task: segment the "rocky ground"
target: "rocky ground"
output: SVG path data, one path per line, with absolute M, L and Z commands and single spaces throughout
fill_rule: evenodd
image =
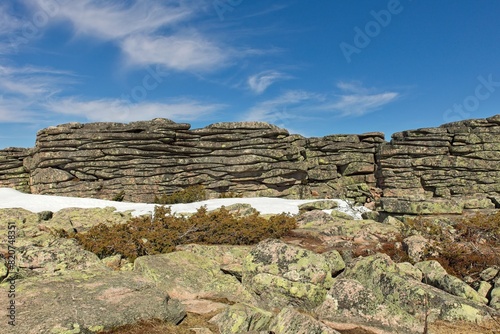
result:
M 70 231 L 77 222 L 80 228 L 87 229 L 100 222 L 127 222 L 131 213 L 118 213 L 108 209 L 66 209 L 52 214 L 48 212 L 36 214 L 22 209 L 0 209 L 0 249 L 7 258 L 10 249 L 15 256 L 15 263 L 0 262 L 0 305 L 1 333 L 176 333 L 333 333 L 352 334 L 381 333 L 499 333 L 500 285 L 499 268 L 493 266 L 482 272 L 476 289 L 449 273 L 435 260 L 417 261 L 422 244 L 417 234 L 404 240 L 406 253 L 413 263 L 394 261 L 382 252 L 386 243 L 398 244 L 404 224 L 390 216 L 382 222 L 369 219 L 355 220 L 335 210 L 325 214 L 323 201 L 316 206 L 309 204 L 298 217 L 299 228 L 283 240 L 269 239 L 252 246 L 208 245 L 182 245 L 173 253 L 139 257 L 132 264 L 118 256 L 102 259 L 80 247 L 75 240 L 58 238 L 53 232 L 60 228 Z M 8 304 L 15 300 L 15 327 L 8 325 Z M 9 222 L 14 222 L 16 227 L 15 243 L 9 244 Z

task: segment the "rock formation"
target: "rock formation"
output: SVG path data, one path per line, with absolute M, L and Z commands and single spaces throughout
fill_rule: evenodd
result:
M 489 209 L 500 206 L 500 114 L 487 119 L 470 120 L 446 124 L 436 128 L 427 128 L 400 132 L 393 135 L 392 142 L 381 144 L 378 156 L 379 168 L 379 184 L 384 190 L 384 197 L 381 201 L 381 210 L 395 214 L 424 214 L 428 213 L 457 214 L 462 213 L 464 209 Z
M 369 192 L 347 192 L 346 185 L 359 184 L 375 185 L 375 154 L 377 145 L 383 141 L 383 135 L 379 133 L 359 135 L 340 135 L 306 139 L 298 135 L 291 135 L 285 130 L 269 124 L 257 122 L 239 123 L 217 123 L 201 129 L 190 130 L 190 125 L 176 123 L 163 119 L 126 124 L 110 123 L 96 123 L 86 124 L 72 123 L 44 129 L 38 133 L 36 147 L 25 161 L 25 166 L 30 172 L 30 185 L 32 193 L 93 197 L 110 199 L 123 190 L 127 201 L 152 201 L 155 194 L 171 193 L 191 185 L 202 184 L 211 192 L 232 192 L 250 196 L 309 197 L 312 190 L 322 195 L 350 196 L 364 202 Z
M 28 192 L 30 191 L 29 182 L 29 171 L 23 166 L 24 159 L 29 155 L 29 150 L 21 148 L 7 148 L 9 149 L 0 150 L 0 187 L 8 187 L 15 188 L 22 191 Z
M 5 253 L 8 247 L 8 222 L 14 222 L 17 227 L 15 262 L 13 266 L 0 258 L 0 305 L 7 305 L 15 299 L 16 311 L 16 327 L 4 323 L 0 328 L 0 334 L 15 333 L 95 333 L 156 318 L 173 326 L 195 314 L 208 317 L 202 327 L 215 326 L 218 330 L 197 327 L 196 333 L 244 334 L 273 332 L 282 334 L 305 333 L 397 333 L 422 334 L 427 326 L 434 326 L 437 321 L 464 326 L 464 330 L 455 333 L 493 333 L 498 323 L 493 318 L 500 316 L 500 271 L 495 266 L 480 273 L 481 282 L 490 293 L 482 295 L 457 277 L 450 275 L 435 261 L 395 263 L 388 255 L 378 253 L 354 258 L 336 249 L 361 246 L 395 233 L 393 225 L 365 220 L 349 221 L 332 216 L 333 221 L 327 222 L 320 216 L 326 212 L 315 210 L 302 214 L 314 221 L 296 229 L 297 234 L 313 233 L 312 226 L 322 226 L 315 233 L 315 238 L 330 250 L 319 253 L 305 248 L 293 241 L 268 239 L 250 246 L 188 244 L 180 246 L 173 253 L 140 256 L 132 264 L 118 254 L 102 259 L 85 250 L 72 239 L 61 238 L 52 232 L 58 228 L 69 232 L 73 229 L 69 215 L 86 221 L 86 228 L 104 221 L 124 223 L 129 219 L 107 208 L 56 211 L 52 216 L 33 213 L 22 209 L 0 209 L 0 253 Z M 0 317 L 7 320 L 8 306 L 0 308 Z M 359 222 L 354 228 L 339 229 L 340 225 L 349 226 Z M 16 292 L 9 297 L 9 289 Z M 94 216 L 95 220 L 84 218 Z
M 38 133 L 35 149 L 0 149 L 0 187 L 12 187 L 37 194 L 53 194 L 111 199 L 122 193 L 125 201 L 152 201 L 156 195 L 168 194 L 191 185 L 203 184 L 211 196 L 226 192 L 249 196 L 266 196 L 296 198 L 347 198 L 360 203 L 377 202 L 380 211 L 393 215 L 444 214 L 460 214 L 465 210 L 486 210 L 500 207 L 500 114 L 486 119 L 470 120 L 446 124 L 439 127 L 405 131 L 393 134 L 391 142 L 385 142 L 383 134 L 378 132 L 358 135 L 332 135 L 320 138 L 308 138 L 289 134 L 287 130 L 263 122 L 218 123 L 199 129 L 190 129 L 190 124 L 180 124 L 164 119 L 125 124 L 115 123 L 71 123 L 47 128 Z

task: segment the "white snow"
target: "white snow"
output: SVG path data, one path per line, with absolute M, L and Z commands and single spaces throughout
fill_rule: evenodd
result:
M 117 211 L 122 212 L 131 210 L 133 215 L 136 216 L 153 213 L 156 204 L 122 202 L 85 198 L 27 194 L 8 188 L 0 188 L 0 209 L 5 208 L 22 208 L 32 212 L 51 211 L 56 212 L 62 209 L 69 208 L 96 208 L 115 207 Z M 238 203 L 247 203 L 263 214 L 278 214 L 283 212 L 293 214 L 299 213 L 298 206 L 304 203 L 313 202 L 317 200 L 294 200 L 275 198 L 259 197 L 261 198 L 239 198 L 215 199 L 186 204 L 179 204 L 171 205 L 172 212 L 181 213 L 188 213 L 195 212 L 201 206 L 207 206 L 207 210 L 213 210 L 222 206 L 226 206 Z M 364 207 L 354 207 L 345 201 L 338 199 L 334 199 L 338 204 L 337 210 L 341 211 L 350 215 L 356 219 L 361 219 L 361 213 L 368 211 L 370 210 Z

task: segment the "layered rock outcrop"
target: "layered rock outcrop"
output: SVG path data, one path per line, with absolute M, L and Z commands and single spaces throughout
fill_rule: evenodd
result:
M 244 196 L 267 196 L 292 198 L 331 197 L 349 198 L 360 203 L 372 202 L 380 197 L 379 210 L 394 215 L 417 214 L 460 214 L 465 210 L 500 208 L 500 114 L 486 119 L 470 120 L 446 124 L 439 127 L 405 131 L 394 134 L 390 142 L 385 142 L 381 132 L 356 135 L 333 135 L 320 138 L 308 138 L 289 134 L 287 130 L 263 122 L 218 123 L 199 129 L 190 129 L 190 124 L 182 124 L 163 119 L 125 124 L 115 123 L 71 123 L 45 129 L 38 133 L 36 147 L 32 149 L 8 149 L 0 151 L 0 187 L 12 187 L 38 194 L 54 194 L 112 199 L 121 193 L 126 201 L 152 201 L 156 195 L 168 194 L 191 185 L 202 184 L 214 198 L 219 193 L 230 192 Z
M 446 214 L 459 214 L 468 209 L 489 209 L 499 207 L 500 201 L 500 115 L 485 119 L 469 120 L 446 124 L 436 128 L 426 128 L 395 133 L 390 143 L 381 144 L 378 156 L 379 167 L 378 183 L 384 190 L 381 205 L 381 210 L 395 214 L 427 214 L 431 213 Z
M 334 194 L 338 196 L 350 196 L 364 202 L 368 193 L 354 192 L 349 193 L 345 186 L 359 184 L 375 185 L 375 154 L 378 144 L 384 141 L 381 133 L 358 135 L 340 135 L 306 139 L 298 135 L 290 135 L 287 130 L 265 123 L 256 122 L 238 123 L 217 123 L 201 129 L 190 130 L 190 124 L 180 124 L 164 119 L 156 119 L 151 121 L 126 124 L 111 123 L 67 124 L 42 130 L 38 133 L 36 146 L 31 155 L 25 161 L 25 166 L 31 173 L 30 185 L 32 193 L 43 194 L 60 194 L 74 196 L 87 196 L 110 199 L 121 191 L 125 191 L 125 201 L 152 201 L 155 194 L 171 193 L 191 185 L 202 184 L 212 193 L 232 192 L 249 196 L 308 197 L 313 191 L 323 196 Z
M 22 148 L 7 148 L 9 149 L 0 150 L 0 186 L 14 188 L 21 191 L 29 192 L 29 172 L 23 165 L 24 160 L 29 154 L 29 150 Z

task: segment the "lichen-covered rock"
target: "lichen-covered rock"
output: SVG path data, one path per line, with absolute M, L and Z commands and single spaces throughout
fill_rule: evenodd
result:
M 420 235 L 414 235 L 404 239 L 402 244 L 405 251 L 413 262 L 417 262 L 421 261 L 423 256 L 428 247 L 429 243 L 428 239 L 427 239 Z
M 308 315 L 301 313 L 290 307 L 286 307 L 273 319 L 269 327 L 272 332 L 278 334 L 340 334 L 340 333 Z
M 409 277 L 418 281 L 422 281 L 423 277 L 423 273 L 417 268 L 410 263 L 408 262 L 403 262 L 399 263 L 396 263 L 396 265 L 400 271 L 403 276 L 405 276 Z
M 55 213 L 50 221 L 43 224 L 52 229 L 62 229 L 68 232 L 72 232 L 77 231 L 79 234 L 87 231 L 92 227 L 101 224 L 111 225 L 114 224 L 123 224 L 129 221 L 132 218 L 131 211 L 123 212 L 119 212 L 113 207 L 107 207 L 105 208 L 69 208 L 60 210 Z
M 340 273 L 341 271 L 345 269 L 346 265 L 340 253 L 336 250 L 331 250 L 321 254 L 325 259 L 325 260 L 331 271 L 333 277 Z
M 194 253 L 213 260 L 218 263 L 222 271 L 232 275 L 241 280 L 243 272 L 243 264 L 244 260 L 251 250 L 253 246 L 214 245 L 208 245 L 190 244 L 188 245 L 180 245 L 176 247 L 176 250 L 181 251 L 186 251 Z
M 111 329 L 119 326 L 136 323 L 141 320 L 160 319 L 176 324 L 182 320 L 186 314 L 181 304 L 156 288 L 153 282 L 133 273 L 109 272 L 73 272 L 60 276 L 38 276 L 22 280 L 16 281 L 16 303 L 19 307 L 14 331 L 6 325 L 0 326 L 0 333 L 95 333 L 101 330 Z M 8 305 L 7 282 L 0 284 L 0 304 Z M 0 318 L 6 319 L 7 307 L 0 309 Z M 80 331 L 73 332 L 77 327 Z
M 463 214 L 464 204 L 456 200 L 448 199 L 435 199 L 424 201 L 407 200 L 396 198 L 381 198 L 380 200 L 381 210 L 393 214 L 410 214 L 415 215 L 438 214 Z
M 120 254 L 118 254 L 104 258 L 101 260 L 104 265 L 108 268 L 113 270 L 117 270 L 121 269 L 122 263 L 122 257 Z
M 495 277 L 497 277 L 500 272 L 500 270 L 498 267 L 494 266 L 492 267 L 490 267 L 484 270 L 480 273 L 480 278 L 485 281 L 490 281 L 495 279 Z
M 40 234 L 40 230 L 38 228 L 39 219 L 38 215 L 34 213 L 24 209 L 16 208 L 10 209 L 0 209 L 0 244 L 6 244 L 8 240 L 7 238 L 8 224 L 11 223 L 15 223 L 16 228 L 17 232 L 16 235 L 16 239 L 25 237 L 28 238 L 33 238 Z
M 38 132 L 36 146 L 33 150 L 0 150 L 0 186 L 16 187 L 39 194 L 52 194 L 110 199 L 121 197 L 127 201 L 152 201 L 157 194 L 171 193 L 194 184 L 203 184 L 211 194 L 231 192 L 248 196 L 274 196 L 294 198 L 309 197 L 314 190 L 321 198 L 328 197 L 350 196 L 343 185 L 345 177 L 357 183 L 375 186 L 376 181 L 374 176 L 376 147 L 383 141 L 383 134 L 371 133 L 360 135 L 340 135 L 307 139 L 298 135 L 290 135 L 287 130 L 263 122 L 241 122 L 219 123 L 199 129 L 190 129 L 190 124 L 180 124 L 164 119 L 155 119 L 150 121 L 134 122 L 128 124 L 112 123 L 70 123 L 44 129 Z M 135 164 L 129 163 L 132 158 Z
M 91 269 L 101 270 L 105 271 L 107 269 L 96 255 L 83 249 L 74 239 L 55 239 L 50 245 L 43 247 L 32 245 L 23 247 L 22 251 L 19 252 L 19 256 L 17 262 L 18 266 L 32 270 L 37 273 L 42 274 L 54 274 L 59 275 L 66 271 L 79 271 Z
M 417 263 L 415 265 L 424 275 L 424 282 L 425 282 L 451 294 L 469 299 L 479 303 L 487 304 L 488 300 L 483 296 L 479 295 L 476 290 L 475 290 L 467 284 L 458 278 L 448 274 L 444 268 L 435 260 L 430 260 Z
M 312 211 L 308 211 L 300 214 L 296 219 L 299 227 L 310 226 L 326 225 L 335 222 L 331 215 L 320 210 L 314 210 Z
M 491 291 L 491 298 L 489 303 L 490 304 L 488 305 L 497 310 L 500 310 L 500 279 L 498 279 L 494 286 L 494 287 Z
M 6 264 L 2 258 L 0 258 L 0 282 L 4 280 L 3 279 L 7 277 L 8 273 L 9 272 L 7 267 Z
M 256 300 L 234 276 L 224 274 L 220 269 L 219 263 L 209 258 L 186 251 L 179 251 L 171 253 L 140 257 L 135 260 L 134 265 L 134 271 L 141 273 L 147 277 L 152 279 L 157 283 L 158 287 L 174 298 L 182 300 L 209 299 L 226 299 L 232 302 L 240 303 L 238 302 L 254 304 Z
M 321 303 L 332 283 L 332 269 L 324 256 L 305 249 L 289 245 L 279 240 L 269 239 L 262 242 L 255 246 L 244 261 L 243 284 L 253 292 L 266 307 L 284 307 L 288 305 L 294 305 L 306 308 L 313 308 Z
M 24 165 L 24 159 L 29 156 L 31 150 L 23 148 L 8 148 L 6 149 L 0 150 L 0 187 L 7 187 L 16 189 L 21 191 L 30 192 L 29 181 L 30 176 L 29 171 Z
M 269 330 L 269 324 L 273 316 L 272 313 L 247 304 L 236 304 L 231 306 L 230 306 L 209 321 L 217 325 L 221 334 L 236 334 L 245 333 L 251 331 Z
M 419 334 L 423 332 L 424 317 L 427 315 L 430 322 L 438 320 L 454 321 L 459 320 L 478 322 L 490 319 L 491 309 L 480 303 L 452 295 L 414 279 L 414 275 L 403 270 L 387 256 L 382 254 L 378 254 L 357 259 L 349 264 L 343 273 L 337 277 L 324 302 L 315 311 L 321 321 L 339 323 L 347 322 L 375 328 L 390 333 L 412 333 Z
M 330 222 L 321 220 L 319 221 L 311 221 L 303 225 L 299 229 L 300 233 L 304 235 L 309 234 L 312 236 L 325 236 L 329 237 L 334 236 L 339 236 L 348 237 L 354 239 L 378 240 L 380 239 L 389 240 L 400 234 L 400 229 L 391 225 L 380 223 L 370 220 L 353 220 L 335 219 Z
M 304 212 L 316 210 L 325 210 L 334 209 L 339 206 L 338 205 L 336 201 L 331 200 L 324 200 L 320 201 L 315 201 L 306 203 L 299 205 L 299 210 L 300 212 Z
M 488 298 L 489 295 L 493 287 L 493 285 L 485 281 L 480 281 L 478 286 L 477 289 L 478 294 L 483 297 Z

